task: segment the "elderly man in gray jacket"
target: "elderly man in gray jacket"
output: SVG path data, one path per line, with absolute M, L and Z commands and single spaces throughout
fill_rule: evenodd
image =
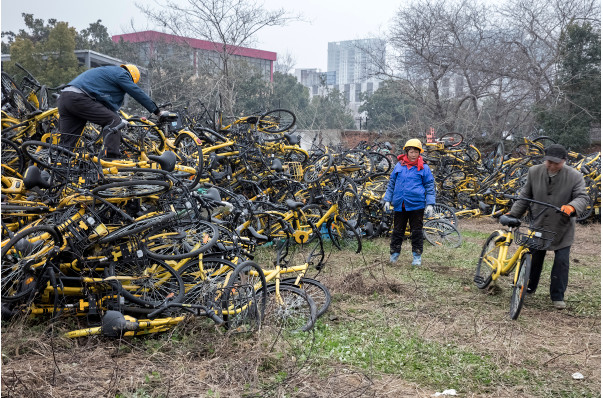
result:
M 540 216 L 534 222 L 534 226 L 556 233 L 548 250 L 556 252 L 551 273 L 550 296 L 555 308 L 562 309 L 566 307 L 564 295 L 568 282 L 570 248 L 574 240 L 575 228 L 575 219 L 572 215 L 583 212 L 588 204 L 589 198 L 585 188 L 583 176 L 580 172 L 566 165 L 567 151 L 562 145 L 554 144 L 545 149 L 544 164 L 533 166 L 529 169 L 526 183 L 519 196 L 551 204 L 561 208 L 562 212 L 558 213 L 554 209 L 532 203 L 532 214 Z M 546 250 L 534 250 L 532 256 L 532 264 L 528 288 L 528 293 L 534 293 L 538 285 L 544 261 Z M 517 200 L 508 214 L 515 217 L 521 217 L 530 205 L 528 201 Z

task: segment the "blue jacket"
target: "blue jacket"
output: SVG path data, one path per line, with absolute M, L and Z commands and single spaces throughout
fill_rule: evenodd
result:
M 117 112 L 123 104 L 125 95 L 127 93 L 147 109 L 150 113 L 155 113 L 158 108 L 151 98 L 139 87 L 134 83 L 129 72 L 120 66 L 104 66 L 87 70 L 71 81 L 68 85 L 76 87 L 82 90 L 113 111 Z
M 401 165 L 399 161 L 395 166 L 391 174 L 387 189 L 383 199 L 386 202 L 391 202 L 395 211 L 402 211 L 402 205 L 408 211 L 423 209 L 427 205 L 431 205 L 435 204 L 435 197 L 434 178 L 429 167 L 425 163 L 422 170 L 418 171 L 417 166 L 412 166 L 409 170 L 406 165 Z

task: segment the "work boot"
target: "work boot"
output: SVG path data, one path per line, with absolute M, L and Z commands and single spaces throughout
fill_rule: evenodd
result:
M 562 300 L 560 301 L 553 301 L 553 305 L 556 309 L 561 310 L 566 308 L 566 303 Z
M 390 257 L 390 263 L 396 263 L 400 254 L 399 252 L 397 253 L 392 253 Z
M 421 266 L 421 254 L 413 252 L 412 254 L 413 256 L 412 266 Z

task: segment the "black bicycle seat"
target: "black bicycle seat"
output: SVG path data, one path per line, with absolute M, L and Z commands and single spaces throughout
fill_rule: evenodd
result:
M 499 221 L 502 225 L 507 226 L 514 227 L 518 227 L 521 225 L 521 221 L 517 218 L 510 216 L 506 215 L 502 215 L 499 219 Z
M 161 169 L 170 172 L 174 170 L 177 162 L 177 156 L 174 152 L 170 151 L 165 151 L 161 156 L 153 155 L 148 155 L 149 159 L 156 162 L 160 165 Z

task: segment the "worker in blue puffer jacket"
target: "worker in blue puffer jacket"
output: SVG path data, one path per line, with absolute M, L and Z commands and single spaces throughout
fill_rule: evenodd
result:
M 409 139 L 403 149 L 406 153 L 398 156 L 399 161 L 395 166 L 390 178 L 386 192 L 383 198 L 385 211 L 390 212 L 393 208 L 394 214 L 394 225 L 390 245 L 390 262 L 395 263 L 399 257 L 407 223 L 410 223 L 412 253 L 413 257 L 412 266 L 420 266 L 423 249 L 423 218 L 425 214 L 428 218 L 433 212 L 433 205 L 435 201 L 434 177 L 428 165 L 424 163 L 420 155 L 423 151 L 421 142 L 417 139 Z
M 60 139 L 59 145 L 70 150 L 75 147 L 88 121 L 100 125 L 103 129 L 103 157 L 110 158 L 120 157 L 119 147 L 121 139 L 120 133 L 116 132 L 109 134 L 111 128 L 115 127 L 121 123 L 121 119 L 117 112 L 123 104 L 126 92 L 150 112 L 159 115 L 160 111 L 155 103 L 137 84 L 140 79 L 140 70 L 133 64 L 124 64 L 120 66 L 105 66 L 87 70 L 68 83 L 67 87 L 61 91 L 58 103 Z

